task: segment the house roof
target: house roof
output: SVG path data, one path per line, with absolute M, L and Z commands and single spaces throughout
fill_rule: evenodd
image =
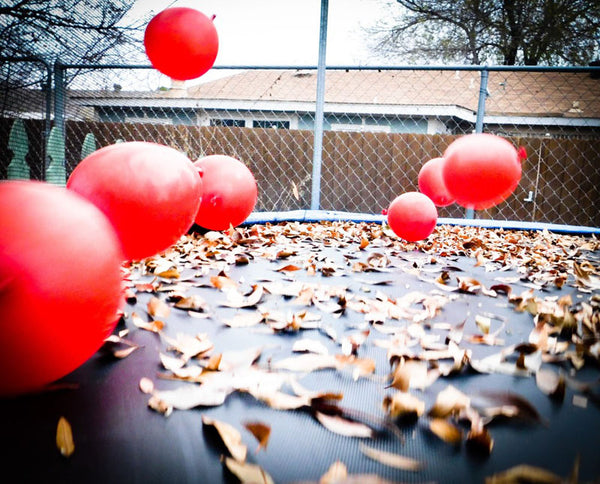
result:
M 326 75 L 325 88 L 325 103 L 409 106 L 421 105 L 434 106 L 455 106 L 475 112 L 478 104 L 480 85 L 480 71 L 461 70 L 329 70 Z M 489 71 L 488 94 L 486 101 L 486 115 L 600 118 L 600 79 L 594 78 L 587 72 Z M 317 71 L 267 70 L 249 70 L 235 75 L 191 87 L 186 90 L 187 97 L 196 100 L 241 100 L 295 102 L 314 102 L 316 97 Z

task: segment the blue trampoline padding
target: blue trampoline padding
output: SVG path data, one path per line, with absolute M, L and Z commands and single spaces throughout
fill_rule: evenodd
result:
M 383 215 L 350 212 L 315 210 L 295 210 L 279 212 L 254 212 L 246 219 L 245 224 L 270 223 L 296 221 L 304 222 L 337 221 L 368 222 L 383 223 L 387 218 Z M 438 218 L 437 225 L 453 225 L 524 230 L 546 230 L 557 233 L 576 234 L 600 234 L 600 227 L 593 227 L 535 222 L 494 220 L 484 219 L 450 218 Z

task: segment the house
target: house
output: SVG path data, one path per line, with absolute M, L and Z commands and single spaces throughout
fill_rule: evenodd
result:
M 112 91 L 74 91 L 69 94 L 70 102 L 93 110 L 94 119 L 102 121 L 137 122 L 314 130 L 317 70 L 250 69 L 236 72 L 219 79 L 186 87 L 182 82 L 174 83 L 170 88 L 149 92 L 116 90 Z M 371 131 L 398 133 L 460 134 L 472 131 L 475 127 L 483 77 L 480 69 L 409 69 L 405 68 L 373 69 L 352 69 L 334 68 L 327 70 L 325 86 L 324 129 L 344 131 Z M 543 136 L 600 137 L 600 78 L 594 70 L 489 70 L 485 91 L 485 113 L 483 121 L 487 130 L 509 136 Z

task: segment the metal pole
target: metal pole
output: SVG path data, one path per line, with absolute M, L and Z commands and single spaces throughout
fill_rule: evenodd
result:
M 311 204 L 310 208 L 313 210 L 319 210 L 320 206 L 321 175 L 322 161 L 323 137 L 324 102 L 325 86 L 326 56 L 326 47 L 328 12 L 328 0 L 321 0 L 320 28 L 319 47 L 319 53 L 317 75 L 317 89 L 315 119 L 314 134 L 314 142 L 312 176 L 311 199 Z
M 485 105 L 488 89 L 488 81 L 489 73 L 487 69 L 483 69 L 481 72 L 480 88 L 479 95 L 477 113 L 475 131 L 477 133 L 483 133 L 483 123 L 485 112 Z M 473 219 L 475 214 L 472 208 L 467 209 L 465 214 L 465 218 L 469 219 Z

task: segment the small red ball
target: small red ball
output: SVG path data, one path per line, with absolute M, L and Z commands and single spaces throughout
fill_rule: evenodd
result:
M 406 241 L 413 242 L 425 239 L 433 232 L 437 222 L 437 210 L 432 200 L 425 195 L 419 192 L 407 192 L 400 195 L 393 200 L 388 208 L 387 217 L 388 223 L 395 234 Z
M 445 185 L 442 174 L 442 170 L 444 162 L 442 157 L 431 159 L 424 164 L 421 169 L 418 176 L 418 182 L 419 190 L 430 198 L 436 206 L 441 207 L 449 206 L 454 203 L 454 199 L 448 191 Z
M 213 66 L 218 52 L 218 35 L 212 19 L 192 8 L 180 7 L 173 7 L 164 10 L 153 17 L 145 29 L 144 42 L 146 53 L 154 68 L 173 79 L 180 80 L 194 79 L 203 75 Z
M 224 155 L 212 155 L 201 158 L 193 164 L 199 170 L 203 184 L 203 191 L 202 200 L 195 219 L 196 224 L 204 228 L 212 230 L 225 230 L 231 226 L 235 227 L 244 222 L 251 213 L 256 205 L 258 192 L 256 181 L 250 169 L 242 162 L 232 157 Z

